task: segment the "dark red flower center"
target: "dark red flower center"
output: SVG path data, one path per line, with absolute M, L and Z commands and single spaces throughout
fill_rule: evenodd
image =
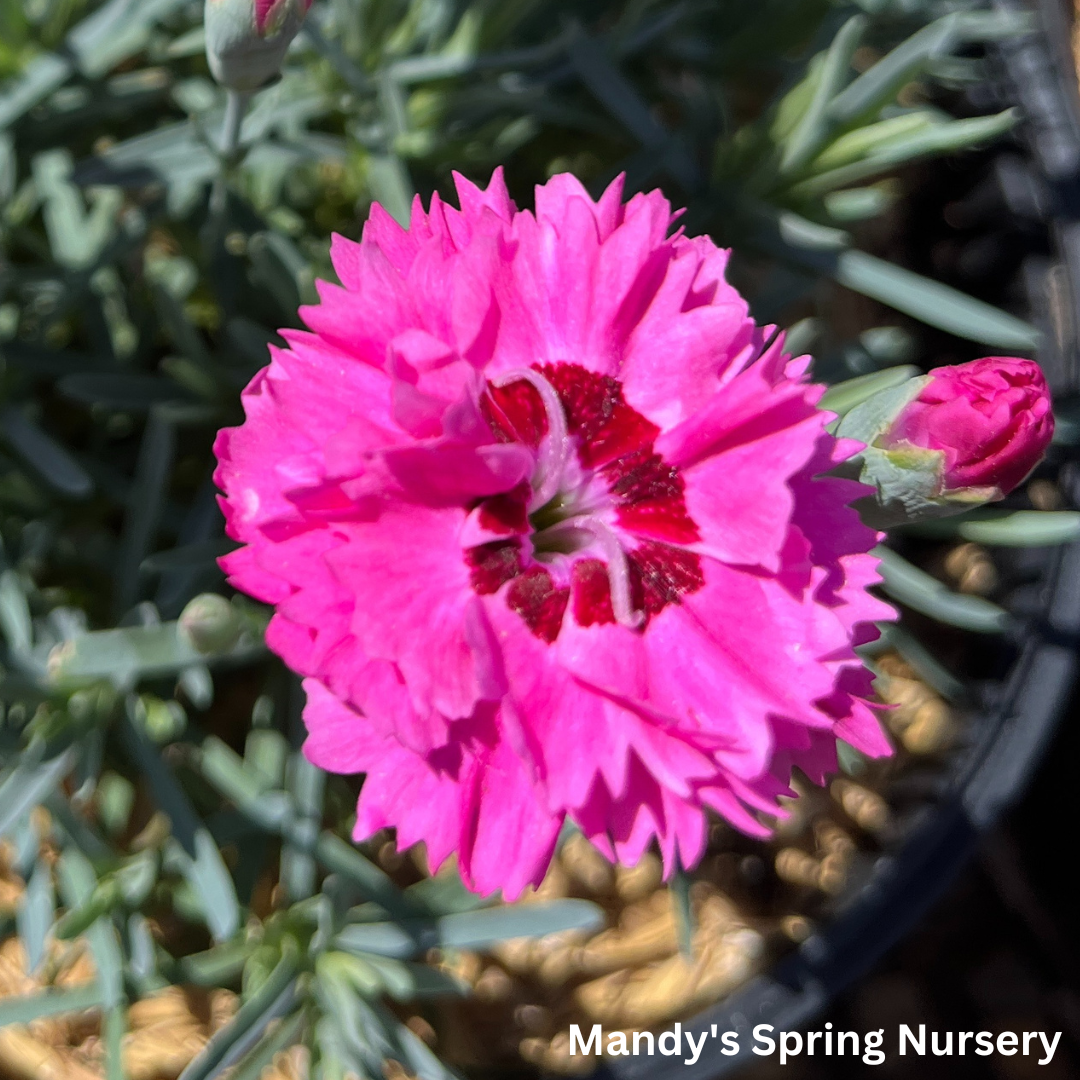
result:
M 660 430 L 624 401 L 621 382 L 570 363 L 546 364 L 489 386 L 480 406 L 497 440 L 524 444 L 537 452 L 536 475 L 512 491 L 484 499 L 472 507 L 478 526 L 493 539 L 465 549 L 473 586 L 479 594 L 492 594 L 509 583 L 505 600 L 536 636 L 549 643 L 556 641 L 568 606 L 580 627 L 618 622 L 643 628 L 651 617 L 705 584 L 698 555 L 682 546 L 701 539 L 686 507 L 684 482 L 678 469 L 664 462 L 653 447 Z

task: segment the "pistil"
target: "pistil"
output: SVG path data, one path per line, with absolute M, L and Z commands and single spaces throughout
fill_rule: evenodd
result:
M 529 383 L 538 393 L 547 417 L 547 436 L 541 441 L 536 468 L 532 481 L 533 495 L 529 505 L 529 511 L 546 506 L 559 494 L 569 450 L 569 439 L 565 414 L 556 390 L 542 374 L 534 369 L 516 369 L 492 381 L 494 386 L 503 387 L 522 380 Z
M 653 447 L 659 429 L 625 403 L 619 381 L 566 362 L 507 372 L 491 383 L 481 405 L 497 440 L 527 445 L 536 455 L 532 478 L 512 492 L 480 502 L 478 516 L 493 539 L 465 548 L 473 586 L 480 595 L 489 595 L 507 586 L 505 601 L 541 640 L 553 643 L 568 609 L 581 627 L 613 623 L 639 631 L 664 608 L 704 585 L 698 556 L 682 546 L 700 538 L 686 507 L 680 470 L 666 463 Z

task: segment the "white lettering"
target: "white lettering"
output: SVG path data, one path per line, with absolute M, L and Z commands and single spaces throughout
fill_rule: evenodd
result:
M 789 1032 L 785 1031 L 780 1033 L 780 1065 L 786 1064 L 787 1056 L 796 1056 L 801 1054 L 803 1046 L 803 1040 L 800 1032 Z M 789 1045 L 789 1040 L 793 1041 L 793 1045 Z
M 1039 1060 L 1038 1064 L 1041 1065 L 1049 1064 L 1052 1060 L 1057 1046 L 1061 1036 L 1061 1032 L 1056 1032 L 1052 1043 L 1048 1042 L 1045 1033 L 1040 1032 L 1039 1037 L 1042 1042 L 1046 1052 L 1045 1058 Z
M 932 1033 L 932 1051 L 935 1056 L 952 1056 L 953 1050 L 953 1032 L 949 1032 L 945 1033 L 946 1037 L 944 1046 L 939 1049 L 939 1033 L 936 1031 Z
M 903 1056 L 907 1054 L 907 1045 L 909 1041 L 914 1051 L 921 1056 L 925 1056 L 926 1050 L 926 1024 L 920 1024 L 918 1040 L 907 1025 L 901 1024 L 899 1030 L 899 1054 Z
M 885 1059 L 885 1054 L 880 1048 L 883 1042 L 884 1028 L 876 1031 L 866 1033 L 864 1040 L 864 1052 L 861 1060 L 867 1065 L 881 1065 Z
M 660 1053 L 666 1056 L 681 1055 L 681 1040 L 682 1032 L 681 1023 L 676 1023 L 674 1031 L 667 1031 L 662 1033 L 659 1038 L 659 1047 Z M 671 1049 L 665 1048 L 665 1040 L 672 1040 L 672 1045 Z
M 849 1052 L 858 1057 L 859 1051 L 859 1036 L 857 1032 L 837 1032 L 837 1055 L 842 1055 Z M 845 1043 L 850 1043 L 850 1050 L 845 1049 Z
M 775 1030 L 772 1025 L 764 1024 L 760 1024 L 755 1027 L 753 1031 L 755 1042 L 760 1042 L 764 1049 L 753 1048 L 753 1052 L 760 1056 L 767 1056 L 772 1054 L 775 1050 L 775 1041 L 767 1035 Z
M 631 1053 L 627 1045 L 625 1032 L 619 1031 L 617 1032 L 609 1033 L 607 1052 L 609 1056 L 627 1056 Z
M 584 1042 L 579 1025 L 573 1023 L 570 1027 L 570 1055 L 576 1055 L 578 1051 L 575 1046 L 580 1046 L 580 1053 L 585 1054 L 600 1054 L 602 1047 L 602 1029 L 600 1023 L 592 1026 L 588 1043 Z M 595 1049 L 593 1046 L 595 1041 Z
M 699 1042 L 695 1047 L 693 1034 L 688 1031 L 686 1037 L 688 1047 L 693 1056 L 684 1059 L 684 1064 L 693 1065 L 698 1060 L 709 1032 L 701 1032 Z

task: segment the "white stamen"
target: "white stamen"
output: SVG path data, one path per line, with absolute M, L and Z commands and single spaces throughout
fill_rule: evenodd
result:
M 560 526 L 576 528 L 590 532 L 598 542 L 606 559 L 613 615 L 620 625 L 633 629 L 641 625 L 644 619 L 644 613 L 634 609 L 632 602 L 628 564 L 624 550 L 616 534 L 604 521 L 593 515 L 581 515 L 562 522 Z
M 565 415 L 556 391 L 549 381 L 540 373 L 532 369 L 516 369 L 492 381 L 496 387 L 503 387 L 519 380 L 528 381 L 540 395 L 547 416 L 548 432 L 546 439 L 542 441 L 538 457 L 536 473 L 533 479 L 533 496 L 529 505 L 530 512 L 545 505 L 559 493 L 564 468 L 569 447 L 569 440 Z

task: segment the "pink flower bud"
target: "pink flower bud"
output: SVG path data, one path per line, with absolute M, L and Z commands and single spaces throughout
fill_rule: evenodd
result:
M 311 4 L 311 0 L 206 0 L 204 20 L 206 32 L 206 52 L 211 72 L 219 83 L 233 90 L 246 93 L 256 90 L 278 74 L 287 49 L 296 35 Z
M 856 504 L 865 523 L 878 530 L 953 515 L 1002 497 L 1024 480 L 1041 459 L 1051 439 L 1054 426 L 1049 391 L 1037 363 L 1019 358 L 991 357 L 956 366 L 943 367 L 871 395 L 842 416 L 836 434 L 862 443 L 864 448 L 840 468 L 876 490 Z
M 943 452 L 944 458 L 941 480 L 944 492 L 970 488 L 994 488 L 1003 496 L 1020 484 L 1040 461 L 1052 437 L 1054 426 L 1049 390 L 1038 364 L 1030 360 L 1011 357 L 989 357 L 958 365 L 932 369 L 922 390 L 900 413 L 880 444 L 886 450 L 913 448 Z

